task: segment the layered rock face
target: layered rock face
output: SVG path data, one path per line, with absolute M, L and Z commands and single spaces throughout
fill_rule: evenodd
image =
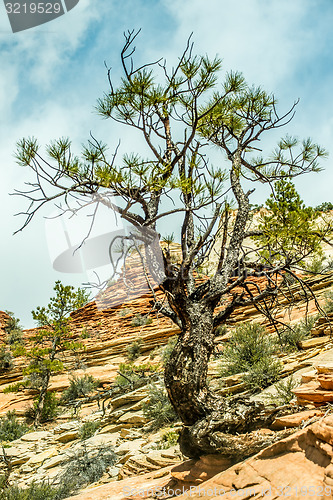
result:
M 140 494 L 129 495 L 124 488 L 187 488 L 204 485 L 224 488 L 229 495 L 221 498 L 232 498 L 232 488 L 256 487 L 256 499 L 264 487 L 272 485 L 276 496 L 280 486 L 299 488 L 301 476 L 313 478 L 315 482 L 304 486 L 323 487 L 329 485 L 333 426 L 333 422 L 326 418 L 320 432 L 318 427 L 308 427 L 266 449 L 251 459 L 234 466 L 223 455 L 203 457 L 199 460 L 187 461 L 180 455 L 178 445 L 157 449 L 156 444 L 162 439 L 158 433 L 147 435 L 147 419 L 142 412 L 142 404 L 148 400 L 148 386 L 108 399 L 109 407 L 104 415 L 96 401 L 83 404 L 79 417 L 68 411 L 59 416 L 56 423 L 48 425 L 40 432 L 27 434 L 6 448 L 14 467 L 12 481 L 24 486 L 34 480 L 53 480 L 82 446 L 78 435 L 83 421 L 101 421 L 100 427 L 85 445 L 92 450 L 102 444 L 114 448 L 119 460 L 90 491 L 84 492 L 75 498 L 83 500 L 145 498 Z M 120 363 L 127 362 L 127 348 L 133 341 L 142 340 L 140 358 L 135 362 L 158 364 L 161 358 L 149 355 L 167 343 L 169 338 L 180 331 L 171 321 L 152 311 L 152 291 L 134 266 L 126 271 L 126 278 L 110 286 L 98 303 L 92 302 L 71 314 L 71 330 L 74 338 L 78 338 L 85 344 L 85 350 L 77 356 L 65 351 L 64 361 L 67 371 L 52 378 L 51 389 L 59 393 L 69 385 L 69 376 L 89 374 L 100 380 L 103 389 L 107 389 L 114 380 Z M 300 352 L 280 355 L 284 376 L 310 367 L 318 355 L 333 351 L 328 319 L 317 321 L 313 331 L 313 337 L 303 342 Z M 0 415 L 14 409 L 21 416 L 35 395 L 31 393 L 3 394 L 2 389 L 9 384 L 22 379 L 21 370 L 26 360 L 17 357 L 14 369 L 0 376 Z M 281 308 L 278 312 L 278 318 L 295 321 L 303 318 L 307 309 L 311 313 L 315 311 L 314 303 L 306 304 L 299 288 L 299 300 L 291 315 L 288 310 L 288 297 L 281 297 Z M 238 375 L 229 377 L 222 390 L 218 383 L 217 362 L 213 360 L 208 368 L 212 386 L 222 394 L 239 393 L 245 389 Z M 306 414 L 284 417 L 275 422 L 275 429 L 283 431 L 286 427 L 291 429 L 322 418 L 323 412 L 313 409 Z M 229 323 L 230 328 L 241 321 L 258 321 L 267 326 L 268 333 L 273 330 L 253 306 L 237 310 L 231 317 Z M 320 302 L 333 281 L 333 276 L 328 275 L 310 280 Z M 316 376 L 316 383 L 326 384 L 326 391 L 331 391 L 329 384 L 333 383 L 323 372 Z M 225 334 L 216 339 L 217 348 L 222 350 L 230 334 Z M 149 313 L 152 323 L 138 325 L 140 319 Z M 24 334 L 28 344 L 36 330 L 26 330 Z M 269 444 L 271 430 L 263 430 L 263 435 Z M 293 481 L 289 472 L 293 465 L 296 469 Z M 252 436 L 241 435 L 238 439 L 250 441 Z M 289 469 L 287 476 L 283 477 L 283 468 Z M 0 314 L 0 325 L 7 317 Z M 161 293 L 156 289 L 154 293 L 161 299 Z M 244 493 L 240 498 L 252 498 Z M 276 469 L 277 479 L 273 478 Z

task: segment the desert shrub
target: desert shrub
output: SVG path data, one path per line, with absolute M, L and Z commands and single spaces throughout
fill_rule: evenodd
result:
M 58 402 L 56 397 L 54 393 L 49 390 L 46 394 L 41 414 L 40 421 L 42 423 L 53 420 L 57 416 L 58 412 Z M 39 397 L 38 395 L 34 400 L 33 405 L 26 410 L 25 415 L 28 421 L 30 420 L 34 420 L 36 415 L 37 408 Z
M 118 314 L 120 317 L 124 317 L 128 315 L 132 312 L 130 308 L 122 308 L 118 313 Z
M 28 432 L 29 428 L 26 424 L 19 422 L 16 415 L 15 411 L 8 411 L 5 417 L 0 418 L 0 441 L 12 441 L 18 439 L 27 432 Z
M 165 389 L 154 385 L 151 385 L 149 389 L 149 400 L 142 405 L 143 410 L 143 414 L 148 418 L 152 420 L 151 427 L 155 429 L 160 428 L 177 420 L 177 416 L 170 402 Z
M 145 381 L 153 374 L 157 371 L 159 367 L 155 365 L 149 363 L 137 365 L 133 365 L 132 363 L 121 363 L 118 368 L 119 373 L 116 378 L 115 381 L 118 385 L 123 386 L 133 385 L 139 383 L 140 380 Z
M 304 264 L 305 270 L 311 273 L 316 274 L 322 273 L 325 269 L 326 268 L 325 261 L 325 257 L 324 257 L 320 255 L 315 255 L 312 259 Z
M 323 306 L 324 311 L 327 313 L 332 313 L 333 311 L 333 291 L 331 290 L 325 293 L 325 302 Z
M 98 481 L 104 473 L 108 467 L 113 465 L 117 460 L 117 455 L 109 448 L 102 446 L 89 451 L 87 449 L 85 445 L 78 451 L 72 455 L 68 465 L 63 473 L 58 478 L 59 484 L 67 484 L 71 492 L 74 492 L 82 487 Z
M 297 381 L 291 376 L 283 380 L 281 380 L 275 384 L 275 394 L 269 394 L 268 397 L 269 400 L 276 405 L 285 405 L 289 404 L 292 399 L 294 399 L 295 395 L 292 391 L 294 389 L 299 385 Z
M 138 314 L 137 313 L 133 319 L 132 318 L 131 325 L 134 326 L 144 326 L 152 323 L 152 318 L 149 317 L 144 315 Z
M 164 432 L 163 432 L 160 440 L 156 446 L 156 449 L 167 449 L 173 446 L 177 445 L 179 438 L 179 430 L 169 429 Z
M 162 354 L 162 360 L 163 366 L 166 366 L 167 363 L 175 346 L 177 342 L 177 336 L 172 336 L 174 337 L 170 337 L 167 344 L 166 345 L 163 349 Z
M 81 440 L 85 440 L 93 436 L 98 428 L 100 427 L 100 422 L 86 421 L 88 422 L 83 423 L 80 428 L 79 431 L 79 436 Z
M 282 366 L 280 362 L 268 356 L 261 359 L 251 366 L 245 374 L 244 373 L 243 379 L 249 389 L 256 391 L 261 390 L 269 386 L 278 380 L 281 372 Z
M 315 322 L 318 317 L 314 316 L 312 317 L 308 317 L 292 327 L 284 329 L 280 334 L 280 340 L 282 347 L 286 350 L 291 351 L 300 349 L 300 342 L 308 338 L 310 334 Z
M 315 211 L 323 212 L 327 212 L 328 211 L 333 210 L 333 204 L 330 202 L 322 202 L 321 204 L 315 207 Z
M 63 391 L 61 398 L 61 403 L 66 403 L 74 400 L 81 397 L 85 397 L 90 394 L 94 390 L 95 390 L 99 383 L 92 375 L 85 375 L 81 377 L 77 377 L 73 376 L 70 380 L 70 384 L 68 388 Z
M 66 484 L 64 484 L 58 486 L 54 486 L 47 482 L 38 483 L 34 482 L 26 488 L 22 488 L 16 485 L 9 486 L 3 485 L 2 488 L 0 484 L 0 496 L 1 500 L 61 500 L 66 498 L 71 493 Z
M 225 325 L 219 325 L 216 329 L 215 331 L 216 335 L 222 336 L 226 334 L 227 332 L 227 326 Z
M 0 373 L 6 371 L 10 370 L 13 367 L 12 356 L 11 352 L 6 349 L 5 346 L 1 346 L 0 351 Z
M 268 336 L 264 328 L 260 325 L 256 323 L 243 323 L 236 327 L 227 347 L 223 350 L 223 365 L 220 371 L 221 375 L 224 376 L 248 371 L 254 365 L 267 358 L 270 360 L 273 353 L 276 349 L 276 345 L 275 340 Z
M 82 329 L 81 338 L 84 339 L 89 338 L 91 335 L 89 331 L 88 331 L 86 327 Z
M 127 346 L 127 358 L 130 360 L 128 361 L 133 361 L 137 359 L 139 356 L 141 351 L 142 341 L 141 339 L 138 340 L 133 342 Z

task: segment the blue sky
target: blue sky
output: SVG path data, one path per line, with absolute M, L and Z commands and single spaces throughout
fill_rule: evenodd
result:
M 296 98 L 300 98 L 296 118 L 288 127 L 288 131 L 301 137 L 311 137 L 332 152 L 333 138 L 333 34 L 332 30 L 333 6 L 331 0 L 204 0 L 128 0 L 82 0 L 71 12 L 43 26 L 15 34 L 11 33 L 4 6 L 0 4 L 0 75 L 1 165 L 0 201 L 2 210 L 0 224 L 1 244 L 0 249 L 1 265 L 0 310 L 13 310 L 26 326 L 33 326 L 30 311 L 38 305 L 46 304 L 51 295 L 54 281 L 59 278 L 65 283 L 81 284 L 82 276 L 57 274 L 52 268 L 45 240 L 43 216 L 52 211 L 51 207 L 39 215 L 23 233 L 11 236 L 21 223 L 13 214 L 25 208 L 25 200 L 7 195 L 28 180 L 28 172 L 16 165 L 13 155 L 16 141 L 24 136 L 35 135 L 42 145 L 59 136 L 70 136 L 77 147 L 88 138 L 90 131 L 114 147 L 121 134 L 124 146 L 130 141 L 127 133 L 119 130 L 108 121 L 101 120 L 93 111 L 96 100 L 108 88 L 104 60 L 112 67 L 116 79 L 119 75 L 119 53 L 123 43 L 123 30 L 143 28 L 137 43 L 137 62 L 144 62 L 164 57 L 172 64 L 176 63 L 189 35 L 193 31 L 196 52 L 213 56 L 217 53 L 222 57 L 225 70 L 235 69 L 242 71 L 250 83 L 260 84 L 277 95 L 282 110 L 286 110 Z M 306 203 L 315 205 L 323 201 L 332 201 L 332 157 L 324 163 L 326 171 L 316 176 L 303 177 L 297 185 Z M 259 192 L 255 201 L 262 201 L 266 193 Z

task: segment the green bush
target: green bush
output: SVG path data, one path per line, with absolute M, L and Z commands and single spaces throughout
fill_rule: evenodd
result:
M 315 211 L 323 212 L 327 212 L 328 211 L 333 210 L 333 204 L 330 202 L 322 202 L 321 204 L 315 207 Z
M 100 422 L 86 421 L 88 422 L 83 423 L 80 428 L 79 431 L 79 436 L 81 440 L 85 440 L 93 436 L 97 430 L 100 426 Z
M 289 328 L 284 329 L 280 334 L 280 341 L 283 348 L 288 351 L 299 350 L 300 348 L 300 342 L 308 338 L 310 334 L 315 322 L 318 317 L 314 316 L 303 320 L 299 323 Z
M 120 374 L 118 374 L 115 380 L 116 383 L 121 386 L 125 386 L 132 385 L 137 383 L 141 380 L 146 380 L 149 376 L 157 371 L 159 367 L 155 365 L 149 363 L 137 365 L 133 365 L 132 363 L 127 364 L 122 362 L 119 366 L 119 370 Z
M 243 379 L 249 389 L 256 391 L 261 390 L 269 386 L 278 380 L 281 372 L 282 366 L 280 362 L 272 358 L 267 356 L 258 361 L 248 369 L 247 373 L 244 375 Z
M 179 430 L 178 430 L 169 429 L 164 432 L 163 433 L 159 442 L 156 447 L 156 449 L 167 449 L 178 444 L 179 436 Z
M 5 417 L 0 418 L 0 441 L 5 441 L 3 442 L 12 441 L 18 439 L 23 435 L 28 432 L 29 428 L 26 424 L 19 422 L 16 415 L 15 411 L 8 411 Z
M 51 421 L 57 416 L 58 412 L 58 401 L 54 393 L 50 391 L 48 391 L 45 398 L 40 420 L 41 424 L 48 421 Z M 26 410 L 25 415 L 28 420 L 34 420 L 36 415 L 37 408 L 39 397 L 38 395 L 34 400 L 33 405 Z
M 12 356 L 11 352 L 7 350 L 4 346 L 1 346 L 0 351 L 0 373 L 6 371 L 7 371 L 13 368 Z
M 122 308 L 118 313 L 118 314 L 120 317 L 124 317 L 130 314 L 131 314 L 132 310 L 129 308 Z
M 151 428 L 157 429 L 169 424 L 177 420 L 177 416 L 170 402 L 165 389 L 158 387 L 152 384 L 149 389 L 149 401 L 145 402 L 142 406 L 143 410 L 143 414 L 148 418 L 152 420 Z
M 68 465 L 63 473 L 57 478 L 60 484 L 67 484 L 71 492 L 74 492 L 81 488 L 99 480 L 109 466 L 112 466 L 117 460 L 117 455 L 109 448 L 102 446 L 89 451 L 87 449 L 85 445 L 78 451 L 72 455 Z
M 65 483 L 57 487 L 50 484 L 46 482 L 38 483 L 34 482 L 30 484 L 29 488 L 21 488 L 16 485 L 11 486 L 7 486 L 4 484 L 1 485 L 1 479 L 0 482 L 0 496 L 1 500 L 61 500 L 67 498 L 71 492 Z
M 144 326 L 152 323 L 152 318 L 149 317 L 144 315 L 138 314 L 137 313 L 133 319 L 132 318 L 131 325 L 134 326 Z
M 166 366 L 167 362 L 168 362 L 172 352 L 177 342 L 177 336 L 172 336 L 174 337 L 170 337 L 167 344 L 166 345 L 163 349 L 162 354 L 162 360 L 163 366 Z
M 133 361 L 137 359 L 139 356 L 141 351 L 142 341 L 140 338 L 138 341 L 135 341 L 128 345 L 126 351 L 127 349 L 127 358 L 130 360 L 128 361 Z
M 91 392 L 95 390 L 99 383 L 92 375 L 85 375 L 81 377 L 75 377 L 75 376 L 71 378 L 69 387 L 63 391 L 61 398 L 61 403 L 66 403 L 70 401 L 73 401 L 79 398 L 88 396 Z
M 283 380 L 281 380 L 275 384 L 275 394 L 269 394 L 268 397 L 269 400 L 276 405 L 286 405 L 290 403 L 295 397 L 294 393 L 292 391 L 299 385 L 297 381 L 291 376 Z
M 325 263 L 325 257 L 324 257 L 320 255 L 316 255 L 308 262 L 304 263 L 304 266 L 305 270 L 311 273 L 316 274 L 322 273 L 325 269 L 326 268 Z
M 222 376 L 225 376 L 248 371 L 252 366 L 266 358 L 270 359 L 277 346 L 275 341 L 269 336 L 261 325 L 256 323 L 242 323 L 235 329 L 227 347 L 224 350 L 222 356 L 224 363 L 220 372 Z
M 81 338 L 83 339 L 90 338 L 91 334 L 90 333 L 87 329 L 86 327 L 82 329 Z
M 331 290 L 324 294 L 325 298 L 325 302 L 323 307 L 324 311 L 328 314 L 333 312 L 333 290 L 332 292 Z

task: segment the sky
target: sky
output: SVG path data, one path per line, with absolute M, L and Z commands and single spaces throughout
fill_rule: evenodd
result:
M 45 233 L 45 219 L 53 210 L 51 206 L 39 213 L 23 231 L 13 236 L 24 220 L 14 214 L 26 210 L 26 199 L 9 195 L 31 180 L 28 169 L 18 166 L 14 158 L 15 144 L 23 137 L 36 136 L 41 146 L 58 137 L 69 136 L 77 150 L 89 137 L 90 132 L 114 148 L 120 138 L 125 149 L 140 149 L 140 145 L 110 121 L 102 120 L 94 110 L 95 102 L 108 88 L 105 64 L 111 66 L 115 78 L 120 76 L 120 53 L 123 43 L 123 31 L 142 28 L 137 44 L 136 60 L 141 63 L 165 57 L 170 66 L 175 65 L 192 31 L 195 52 L 211 56 L 220 55 L 223 60 L 223 70 L 237 70 L 242 72 L 249 83 L 260 85 L 277 96 L 281 111 L 287 110 L 298 98 L 297 114 L 285 131 L 302 138 L 310 136 L 332 154 L 323 164 L 324 172 L 305 176 L 297 181 L 297 187 L 306 203 L 315 207 L 323 201 L 333 201 L 332 191 L 333 101 L 332 97 L 333 79 L 333 3 L 328 0 L 195 0 L 81 0 L 69 13 L 39 27 L 13 34 L 2 1 L 0 5 L 0 152 L 0 202 L 1 206 L 0 229 L 1 240 L 0 251 L 0 310 L 12 310 L 25 327 L 32 327 L 31 310 L 48 303 L 55 281 L 59 278 L 63 283 L 78 286 L 86 279 L 82 274 L 64 274 L 53 269 Z M 259 190 L 252 200 L 259 203 L 264 201 L 264 193 Z

